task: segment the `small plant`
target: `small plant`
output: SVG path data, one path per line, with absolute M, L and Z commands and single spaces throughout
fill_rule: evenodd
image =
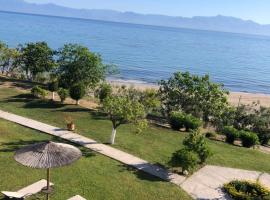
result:
M 196 130 L 202 125 L 202 121 L 199 119 L 195 117 L 190 114 L 186 115 L 185 116 L 184 125 L 186 129 L 186 131 L 195 130 Z
M 270 198 L 270 191 L 259 183 L 260 182 L 255 182 L 243 181 L 235 180 L 225 185 L 224 186 L 224 190 L 229 194 L 232 199 L 237 200 L 269 200 Z
M 255 133 L 246 131 L 240 131 L 240 138 L 242 142 L 242 145 L 245 147 L 249 148 L 258 144 L 259 144 L 259 139 L 257 135 Z
M 31 93 L 34 97 L 38 98 L 42 97 L 40 98 L 45 98 L 47 94 L 47 91 L 38 86 L 34 86 L 31 90 Z
M 69 94 L 68 90 L 63 88 L 61 88 L 58 90 L 58 94 L 60 98 L 62 104 L 63 102 L 64 104 L 64 102 L 68 96 Z
M 182 172 L 186 171 L 191 172 L 195 169 L 199 161 L 198 155 L 192 151 L 190 151 L 186 149 L 181 149 L 173 154 L 171 161 L 171 165 L 174 166 L 180 167 L 182 168 Z
M 172 112 L 171 112 L 169 119 L 169 122 L 173 130 L 177 130 L 178 131 L 182 128 L 184 128 L 185 124 L 185 117 L 184 113 L 176 111 Z
M 234 142 L 238 137 L 239 139 L 239 131 L 233 127 L 231 126 L 225 126 L 222 131 L 222 132 L 226 137 L 226 142 L 230 144 L 234 144 Z
M 79 105 L 79 100 L 83 98 L 85 96 L 86 90 L 85 86 L 82 84 L 76 84 L 74 85 L 70 88 L 70 89 L 69 93 L 71 98 L 75 100 L 76 100 L 76 104 Z

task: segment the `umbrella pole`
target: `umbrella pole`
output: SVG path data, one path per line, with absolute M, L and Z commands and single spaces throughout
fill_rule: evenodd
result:
M 49 196 L 50 184 L 50 170 L 48 167 L 47 172 L 47 189 L 46 200 L 49 200 Z

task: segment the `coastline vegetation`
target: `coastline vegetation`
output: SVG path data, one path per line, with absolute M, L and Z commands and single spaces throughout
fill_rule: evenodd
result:
M 131 135 L 123 132 L 129 132 L 134 134 L 138 140 L 134 140 L 131 147 L 126 147 L 127 143 L 119 142 L 121 147 L 127 148 L 133 152 L 138 153 L 134 148 L 137 143 L 139 147 L 146 142 L 141 140 L 153 127 L 151 118 L 160 125 L 164 126 L 168 123 L 176 130 L 181 137 L 173 148 L 169 147 L 175 151 L 166 155 L 166 159 L 159 160 L 159 156 L 155 155 L 148 159 L 166 166 L 170 166 L 170 159 L 177 155 L 179 159 L 186 159 L 186 163 L 195 163 L 201 164 L 205 162 L 208 156 L 202 161 L 195 162 L 195 157 L 190 153 L 198 153 L 198 148 L 195 144 L 190 148 L 185 148 L 179 151 L 182 147 L 181 142 L 186 133 L 179 133 L 184 130 L 190 132 L 187 138 L 198 132 L 200 141 L 206 141 L 205 134 L 201 134 L 202 130 L 213 129 L 216 133 L 225 135 L 226 141 L 231 144 L 238 142 L 244 147 L 253 147 L 259 144 L 267 145 L 270 138 L 270 108 L 263 107 L 258 104 L 254 104 L 247 106 L 240 104 L 236 107 L 229 105 L 227 97 L 229 92 L 221 84 L 213 83 L 208 75 L 202 76 L 193 75 L 188 72 L 175 72 L 170 79 L 159 81 L 159 90 L 147 90 L 143 91 L 123 86 L 114 88 L 105 82 L 106 75 L 113 71 L 111 67 L 104 64 L 100 55 L 93 53 L 86 47 L 76 44 L 67 44 L 57 50 L 51 49 L 46 42 L 36 42 L 18 46 L 17 48 L 11 49 L 4 43 L 0 43 L 0 67 L 3 75 L 13 78 L 30 81 L 33 85 L 31 91 L 33 96 L 40 99 L 33 99 L 29 96 L 22 98 L 20 112 L 24 115 L 29 113 L 23 109 L 30 108 L 33 112 L 33 103 L 35 109 L 45 111 L 44 106 L 48 107 L 47 114 L 43 113 L 45 118 L 50 116 L 51 112 L 62 113 L 56 109 L 65 107 L 64 102 L 68 95 L 78 103 L 86 94 L 98 99 L 98 111 L 84 111 L 92 115 L 87 117 L 88 122 L 92 121 L 95 125 L 88 130 L 97 131 L 96 126 L 102 127 L 107 125 L 98 123 L 110 120 L 112 129 L 110 143 L 115 145 L 116 129 L 121 133 L 128 135 L 127 141 Z M 49 89 L 52 94 L 53 101 L 57 92 L 60 96 L 62 104 L 44 99 Z M 211 154 L 214 142 L 210 142 L 209 147 L 204 147 L 204 142 L 200 142 L 201 147 L 207 155 Z M 9 108 L 13 111 L 19 112 L 12 107 L 12 99 L 8 105 L 1 104 L 1 109 Z M 154 133 L 158 132 L 163 137 L 167 137 L 164 128 L 154 129 Z M 93 138 L 105 142 L 103 136 L 93 134 Z M 84 125 L 80 127 L 84 131 L 90 127 Z M 194 168 L 187 166 L 182 166 L 182 170 Z M 77 114 L 82 114 L 82 112 L 70 111 Z M 81 122 L 77 122 L 79 129 Z M 216 153 L 213 149 L 213 158 Z M 77 110 L 83 109 L 78 106 Z M 173 141 L 178 136 L 174 136 Z M 58 122 L 56 125 L 61 126 Z

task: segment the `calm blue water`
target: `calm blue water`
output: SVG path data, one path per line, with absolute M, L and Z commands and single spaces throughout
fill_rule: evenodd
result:
M 226 87 L 232 91 L 242 91 L 266 93 L 270 93 L 270 37 L 203 31 L 127 24 L 75 19 L 17 14 L 7 13 L 0 12 L 0 39 L 11 46 L 32 41 L 46 41 L 54 48 L 59 48 L 65 43 L 79 43 L 87 46 L 93 51 L 100 53 L 106 63 L 116 64 L 120 70 L 121 74 L 113 78 L 117 79 L 134 80 L 152 83 L 156 83 L 158 80 L 170 77 L 173 72 L 180 71 L 189 71 L 196 74 L 210 74 L 213 81 L 223 83 Z

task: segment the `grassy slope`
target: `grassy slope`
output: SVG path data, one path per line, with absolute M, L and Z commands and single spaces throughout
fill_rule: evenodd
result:
M 108 199 L 114 200 L 127 199 L 145 199 L 149 200 L 164 199 L 180 199 L 187 200 L 191 199 L 178 187 L 150 176 L 144 173 L 132 170 L 128 170 L 120 163 L 106 157 L 96 154 L 85 149 L 82 149 L 84 156 L 77 162 L 70 166 L 52 170 L 52 180 L 55 185 L 55 190 L 52 196 L 51 200 L 62 200 L 77 194 L 82 195 L 88 199 L 95 199 L 99 200 Z M 44 140 L 54 139 L 47 135 L 0 119 L 0 190 L 9 190 L 13 191 L 19 189 L 45 177 L 45 170 L 37 170 L 24 167 L 17 163 L 13 158 L 13 154 L 14 150 L 25 145 Z
M 107 142 L 110 136 L 111 130 L 111 123 L 98 113 L 73 105 L 64 105 L 54 104 L 49 101 L 33 100 L 29 100 L 19 93 L 14 89 L 0 88 L 0 109 L 8 111 L 55 125 L 61 127 L 65 127 L 64 119 L 65 114 L 71 115 L 75 120 L 77 127 L 77 132 L 83 135 L 93 138 L 100 142 Z M 172 153 L 179 149 L 185 134 L 172 131 L 168 129 L 153 127 L 148 128 L 144 133 L 138 135 L 134 133 L 129 125 L 125 125 L 120 127 L 117 134 L 115 147 L 119 148 L 152 162 L 167 165 L 168 162 Z M 256 150 L 242 148 L 226 144 L 220 142 L 208 141 L 208 142 L 214 153 L 214 154 L 208 162 L 210 164 L 239 168 L 262 171 L 270 173 L 270 155 L 262 153 Z

